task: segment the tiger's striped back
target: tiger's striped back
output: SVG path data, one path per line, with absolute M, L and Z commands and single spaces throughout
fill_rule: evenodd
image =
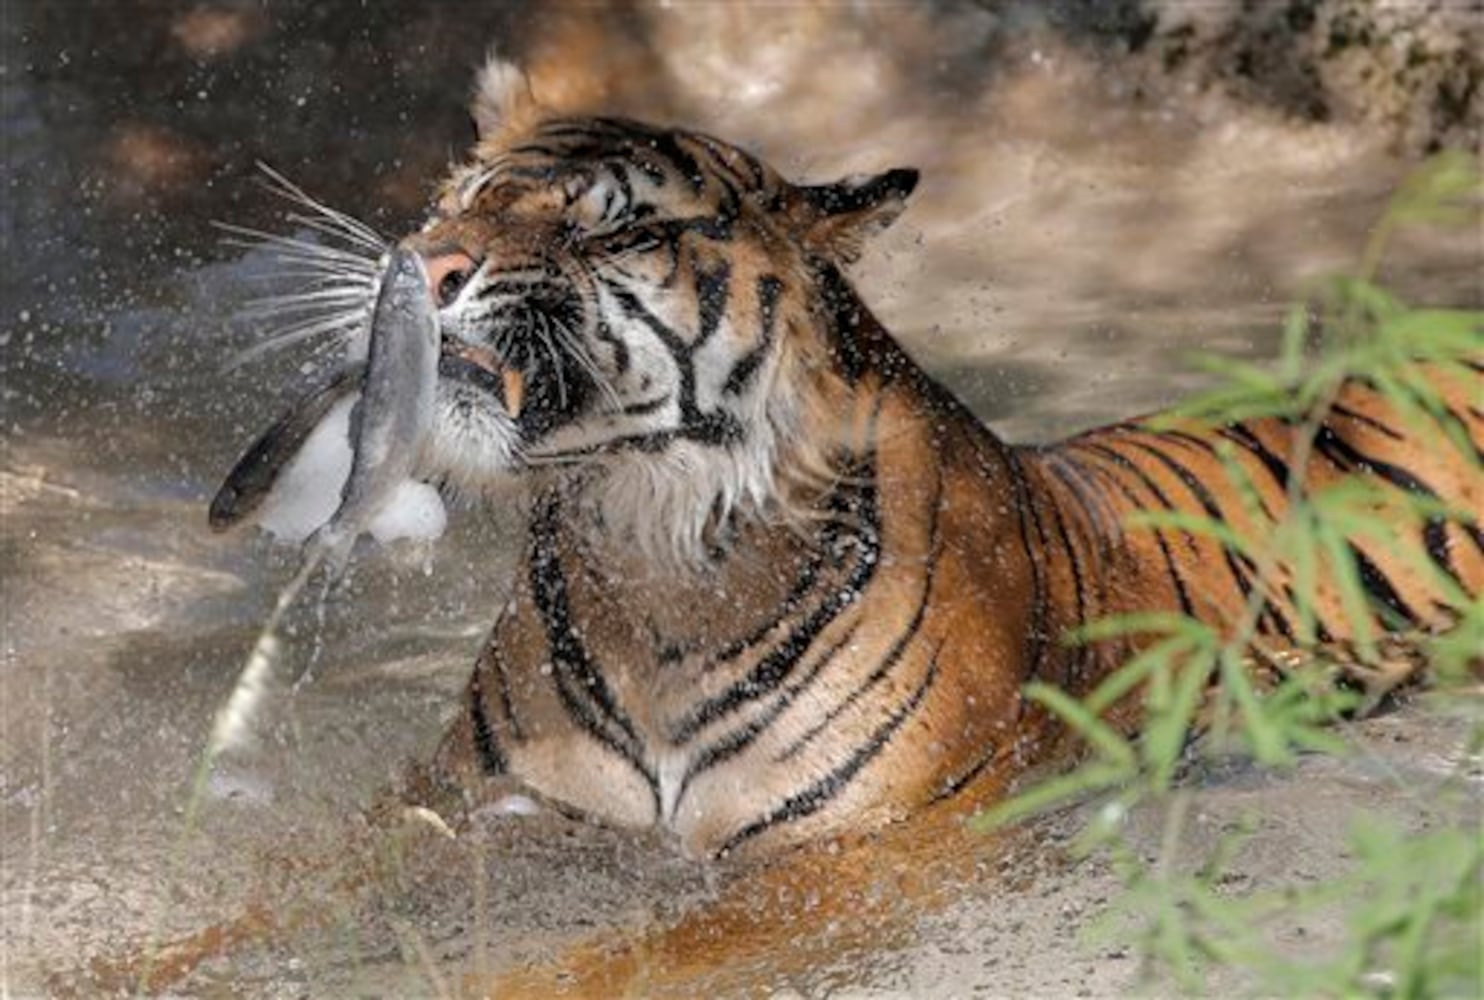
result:
M 1047 590 L 1071 595 L 1059 602 L 1063 620 L 1077 624 L 1106 616 L 1150 611 L 1176 611 L 1216 625 L 1232 627 L 1254 602 L 1256 635 L 1280 644 L 1316 643 L 1344 647 L 1354 640 L 1358 617 L 1376 634 L 1399 629 L 1426 629 L 1450 620 L 1459 594 L 1477 594 L 1484 579 L 1484 538 L 1477 523 L 1439 513 L 1422 518 L 1407 505 L 1410 497 L 1448 505 L 1457 514 L 1484 509 L 1484 486 L 1479 467 L 1484 424 L 1478 405 L 1478 370 L 1433 367 L 1425 373 L 1447 408 L 1437 419 L 1448 422 L 1470 442 L 1472 455 L 1446 441 L 1442 422 L 1411 423 L 1374 387 L 1356 379 L 1344 384 L 1314 436 L 1301 472 L 1294 467 L 1298 442 L 1310 429 L 1274 417 L 1213 427 L 1197 424 L 1155 430 L 1142 421 L 1095 429 L 1046 448 L 1032 450 L 1027 459 L 1045 499 L 1031 529 L 1062 557 L 1048 569 Z M 1262 568 L 1249 556 L 1200 531 L 1129 529 L 1128 517 L 1142 511 L 1192 514 L 1260 544 L 1284 518 L 1294 490 L 1312 497 L 1354 475 L 1392 489 L 1380 512 L 1397 528 L 1395 537 L 1346 537 L 1343 556 L 1353 559 L 1367 601 L 1361 610 L 1346 605 L 1329 565 L 1315 565 L 1312 580 L 1288 557 Z M 1430 568 L 1397 556 L 1397 542 L 1426 554 Z M 1245 498 L 1235 481 L 1249 482 L 1256 495 Z M 1306 631 L 1299 591 L 1313 620 Z M 1068 511 L 1076 511 L 1081 521 L 1069 529 Z

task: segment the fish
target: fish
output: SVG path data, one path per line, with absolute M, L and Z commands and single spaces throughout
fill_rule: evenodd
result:
M 351 414 L 352 466 L 335 513 L 305 544 L 304 560 L 307 565 L 326 561 L 337 576 L 342 571 L 355 542 L 415 470 L 434 424 L 441 330 L 421 255 L 404 247 L 396 247 L 390 253 L 373 312 L 365 370 L 358 399 Z
M 455 360 L 440 338 L 435 309 L 419 256 L 411 251 L 390 252 L 373 310 L 366 358 L 349 361 L 307 391 L 251 445 L 231 469 L 210 503 L 207 520 L 213 531 L 224 532 L 260 513 L 268 519 L 269 500 L 282 482 L 282 474 L 340 404 L 352 396 L 349 442 L 350 472 L 324 482 L 326 489 L 339 485 L 340 496 L 327 519 L 305 544 L 305 562 L 329 558 L 338 575 L 353 545 L 410 479 L 434 421 L 437 376 Z
M 332 579 L 341 574 L 357 539 L 413 475 L 435 422 L 438 371 L 442 352 L 439 322 L 420 255 L 399 246 L 390 250 L 372 314 L 365 364 L 347 368 L 316 389 L 263 435 L 237 463 L 211 505 L 209 520 L 220 531 L 260 508 L 288 463 L 347 393 L 359 391 L 350 416 L 351 468 L 332 516 L 305 542 L 298 571 L 281 590 L 242 667 L 231 694 L 217 714 L 207 743 L 207 762 L 244 740 L 252 715 L 281 651 L 276 632 L 285 614 L 321 565 L 327 565 Z
M 303 447 L 320 423 L 341 400 L 358 391 L 365 379 L 366 362 L 358 361 L 343 366 L 302 396 L 250 446 L 229 472 L 211 501 L 208 512 L 208 524 L 214 532 L 224 532 L 241 523 L 262 509 L 284 469 Z

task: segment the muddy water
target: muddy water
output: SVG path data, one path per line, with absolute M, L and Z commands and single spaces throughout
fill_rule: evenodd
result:
M 467 138 L 458 123 L 466 69 L 491 37 L 542 55 L 566 84 L 592 74 L 621 109 L 650 101 L 667 115 L 750 144 L 787 172 L 814 179 L 908 163 L 925 171 L 913 208 L 856 269 L 863 294 L 912 351 L 1010 439 L 1036 440 L 1166 403 L 1198 384 L 1183 356 L 1193 349 L 1268 358 L 1281 309 L 1312 279 L 1348 262 L 1406 165 L 1363 128 L 1309 123 L 1204 92 L 1139 93 L 1110 65 L 1040 24 L 987 24 L 977 6 L 947 4 L 937 22 L 900 7 L 864 15 L 821 4 L 740 17 L 724 4 L 649 13 L 642 67 L 588 58 L 582 27 L 559 22 L 547 37 L 493 13 L 477 30 L 428 12 L 400 27 L 349 8 L 338 23 L 289 4 L 282 24 L 248 7 L 135 10 L 145 55 L 109 46 L 116 11 L 65 31 L 40 8 L 4 21 L 5 268 L 0 326 L 5 451 L 0 471 L 5 617 L 0 713 L 0 990 L 17 994 L 129 984 L 136 968 L 98 963 L 238 917 L 250 898 L 321 915 L 267 947 L 248 941 L 182 981 L 192 993 L 433 993 L 455 990 L 467 971 L 545 957 L 592 929 L 660 921 L 723 892 L 721 875 L 654 844 L 563 826 L 532 837 L 499 825 L 455 846 L 424 830 L 407 834 L 417 848 L 369 885 L 350 876 L 363 810 L 404 760 L 428 753 L 507 587 L 521 524 L 515 505 L 465 512 L 436 551 L 367 552 L 346 588 L 292 621 L 285 683 L 313 664 L 313 682 L 268 699 L 255 747 L 226 759 L 209 778 L 194 832 L 183 815 L 206 730 L 295 555 L 249 535 L 210 535 L 203 504 L 238 450 L 275 412 L 300 378 L 294 356 L 223 372 L 222 361 L 261 333 L 240 319 L 243 302 L 273 287 L 271 258 L 221 248 L 207 218 L 275 225 L 281 207 L 247 179 L 254 156 L 286 166 L 306 187 L 394 232 L 411 221 L 438 165 Z M 1062 980 L 1067 935 L 1109 890 L 1106 874 L 1086 873 L 1023 899 L 999 931 L 1005 904 L 973 895 L 926 930 L 883 919 L 879 939 L 815 951 L 793 979 L 758 968 L 745 984 L 962 993 L 1008 981 L 1116 991 L 1135 973 L 1113 957 Z M 1387 275 L 1404 293 L 1450 304 L 1480 304 L 1478 229 L 1408 238 Z M 1372 738 L 1391 746 L 1390 775 L 1425 783 L 1454 749 L 1448 728 L 1402 719 Z M 1348 774 L 1370 805 L 1387 809 L 1382 777 Z M 1291 795 L 1242 787 L 1257 807 L 1298 808 Z M 359 91 L 357 72 L 382 81 L 389 65 L 394 87 Z M 1277 879 L 1292 858 L 1279 858 L 1253 876 Z M 328 77 L 319 68 L 334 57 L 350 68 Z M 1341 827 L 1338 799 L 1324 821 Z

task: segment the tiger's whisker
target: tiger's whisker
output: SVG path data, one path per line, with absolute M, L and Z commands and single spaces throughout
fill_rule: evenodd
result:
M 564 347 L 587 373 L 605 396 L 614 413 L 621 411 L 623 405 L 609 379 L 603 374 L 571 328 L 562 320 L 553 317 L 552 323 L 558 338 Z
M 384 249 L 390 242 L 367 223 L 314 198 L 303 189 L 260 159 L 255 165 L 271 180 L 267 188 L 280 196 L 296 202 L 317 212 L 336 225 L 349 236 L 356 236 L 368 246 Z
M 272 249 L 286 256 L 294 256 L 317 260 L 333 260 L 364 271 L 373 272 L 379 270 L 378 259 L 343 248 L 323 245 L 295 237 L 272 233 L 232 223 L 213 221 L 211 225 L 231 235 L 224 242 L 232 246 L 238 246 L 248 249 Z
M 330 306 L 351 307 L 367 303 L 370 298 L 364 289 L 346 289 L 342 290 L 329 290 L 304 294 L 266 296 L 250 300 L 244 304 L 244 312 L 255 317 L 271 316 L 285 313 L 323 310 Z
M 379 253 L 384 251 L 387 244 L 369 237 L 355 230 L 348 230 L 331 220 L 309 216 L 299 213 L 291 212 L 286 214 L 286 220 L 314 229 L 327 235 Z
M 552 337 L 549 321 L 545 313 L 539 311 L 534 314 L 538 322 L 538 335 L 549 356 L 552 360 L 558 386 L 559 405 L 566 406 L 568 399 L 568 392 L 561 362 L 561 350 Z
M 375 287 L 375 273 L 316 267 L 279 268 L 275 270 L 246 276 L 247 280 L 278 287 L 293 282 L 300 287 L 311 290 L 330 287 L 356 287 L 369 290 Z
M 323 319 L 309 321 L 266 336 L 258 342 L 240 351 L 226 362 L 223 370 L 232 370 L 267 353 L 294 345 L 316 337 L 338 332 L 345 336 L 334 339 L 342 343 L 365 321 L 365 314 L 362 310 L 348 313 L 339 313 Z

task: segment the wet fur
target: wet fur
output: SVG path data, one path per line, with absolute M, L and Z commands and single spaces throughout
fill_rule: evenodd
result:
M 532 534 L 512 597 L 478 661 L 459 717 L 435 759 L 443 778 L 477 801 L 486 790 L 520 785 L 565 809 L 619 825 L 659 829 L 698 856 L 770 848 L 893 820 L 945 799 L 979 800 L 1043 757 L 1051 727 L 1019 694 L 1035 678 L 1084 694 L 1131 652 L 1126 642 L 1071 649 L 1060 641 L 1067 629 L 1108 613 L 1178 609 L 1216 623 L 1232 621 L 1254 583 L 1254 569 L 1209 540 L 1171 531 L 1128 531 L 1125 515 L 1153 507 L 1211 514 L 1248 529 L 1242 505 L 1228 492 L 1217 445 L 1230 444 L 1273 515 L 1282 516 L 1292 428 L 1273 420 L 1156 432 L 1125 423 L 1040 449 L 1001 443 L 896 345 L 843 275 L 865 240 L 899 214 L 917 176 L 903 169 L 812 187 L 793 184 L 739 148 L 702 134 L 544 108 L 519 73 L 497 64 L 482 73 L 474 107 L 482 139 L 443 187 L 435 217 L 408 243 L 430 255 L 458 250 L 481 264 L 440 317 L 444 335 L 496 354 L 531 385 L 521 414 L 506 414 L 496 393 L 445 384 L 431 453 L 438 472 L 467 490 L 521 476 L 532 492 Z M 1416 482 L 1465 511 L 1484 508 L 1480 469 L 1400 420 L 1373 390 L 1347 385 L 1304 479 L 1309 490 L 1359 470 L 1401 487 Z M 1426 627 L 1447 614 L 1435 584 L 1369 541 L 1355 540 L 1380 623 Z M 1430 552 L 1471 593 L 1484 581 L 1484 543 L 1475 527 L 1428 526 Z M 1484 435 L 1477 371 L 1434 374 L 1475 447 Z M 1317 602 L 1326 639 L 1345 640 L 1345 619 L 1333 584 L 1321 580 Z M 1292 638 L 1294 607 L 1276 596 L 1259 623 L 1265 642 Z

